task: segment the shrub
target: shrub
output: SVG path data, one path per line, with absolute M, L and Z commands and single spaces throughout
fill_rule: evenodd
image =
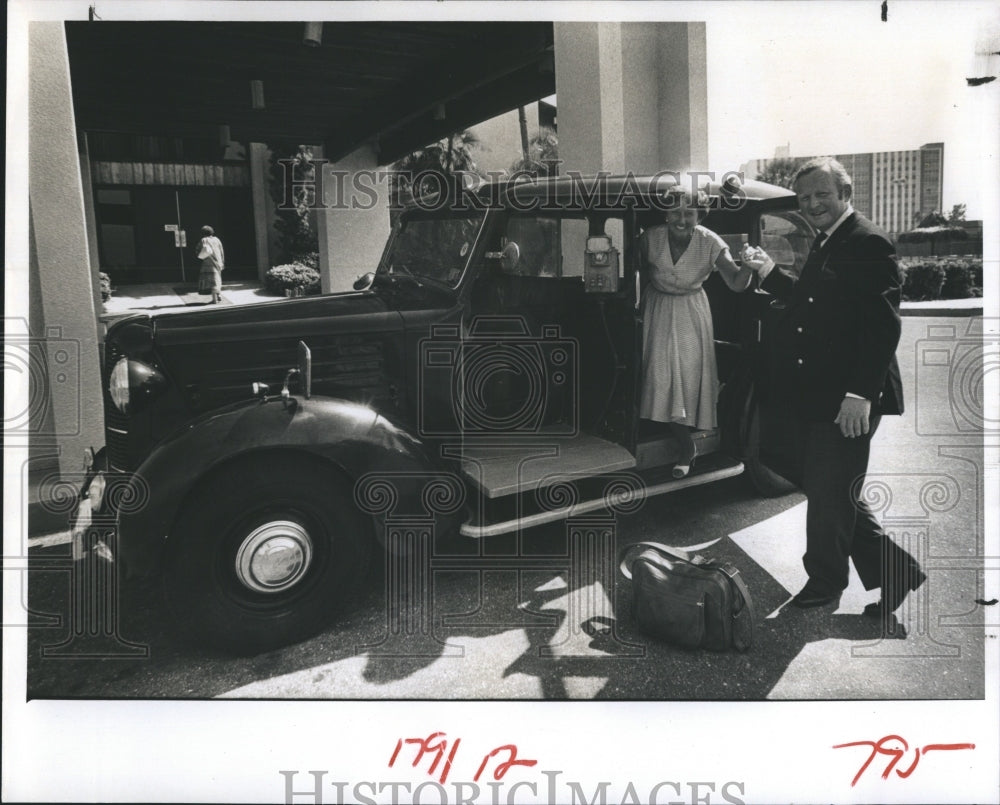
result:
M 902 295 L 905 300 L 916 301 L 934 300 L 940 298 L 941 289 L 945 280 L 945 270 L 939 263 L 927 261 L 912 264 L 905 267 L 903 280 Z
M 99 272 L 99 277 L 101 297 L 102 301 L 107 301 L 111 296 L 113 291 L 110 276 L 104 272 Z
M 900 262 L 903 296 L 907 300 L 952 299 L 978 297 L 982 297 L 983 270 L 981 257 L 973 256 L 953 257 L 903 257 Z M 937 270 L 941 272 L 941 286 L 937 294 L 933 296 L 937 281 Z
M 940 299 L 958 299 L 973 296 L 972 290 L 974 283 L 970 264 L 966 261 L 949 261 L 944 264 L 945 277 L 940 295 Z
M 318 271 L 319 269 L 319 255 L 318 251 L 312 251 L 295 255 L 292 260 L 293 263 L 297 263 Z
M 316 269 L 301 263 L 292 263 L 274 267 L 265 274 L 265 287 L 272 294 L 282 294 L 287 290 L 302 288 L 305 294 L 320 294 L 320 275 Z

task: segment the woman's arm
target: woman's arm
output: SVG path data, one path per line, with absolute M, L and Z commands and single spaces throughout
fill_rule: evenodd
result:
M 715 267 L 719 272 L 730 289 L 739 292 L 746 290 L 749 286 L 754 272 L 748 265 L 738 266 L 732 258 L 728 249 L 724 249 L 715 260 Z

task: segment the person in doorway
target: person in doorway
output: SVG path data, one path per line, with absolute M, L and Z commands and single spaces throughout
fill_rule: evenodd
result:
M 221 240 L 215 236 L 213 228 L 207 225 L 201 228 L 201 237 L 197 249 L 197 256 L 201 261 L 198 290 L 200 294 L 211 294 L 213 305 L 221 302 L 221 274 L 225 266 L 224 250 Z
M 797 280 L 779 270 L 761 249 L 746 249 L 742 261 L 758 272 L 762 289 L 781 298 L 785 304 L 776 321 L 771 356 L 770 388 L 762 412 L 761 455 L 773 451 L 775 469 L 803 490 L 807 498 L 806 552 L 803 559 L 809 581 L 791 600 L 793 607 L 810 608 L 837 602 L 848 583 L 850 558 L 867 590 L 881 587 L 881 600 L 868 605 L 864 613 L 887 620 L 911 591 L 917 589 L 926 578 L 915 559 L 885 534 L 861 494 L 868 465 L 871 440 L 883 415 L 899 415 L 903 409 L 902 387 L 895 352 L 900 336 L 900 274 L 893 244 L 884 232 L 851 208 L 851 177 L 836 159 L 821 156 L 800 166 L 792 182 L 802 213 L 819 233 Z
M 640 417 L 668 424 L 680 447 L 680 456 L 671 473 L 679 479 L 689 474 L 696 452 L 691 430 L 714 429 L 717 424 L 716 407 L 719 387 L 711 312 L 703 284 L 713 270 L 718 270 L 729 287 L 736 291 L 744 291 L 752 280 L 753 270 L 736 265 L 725 241 L 718 235 L 700 224 L 709 211 L 709 198 L 702 192 L 693 193 L 676 186 L 665 195 L 666 214 L 664 223 L 650 227 L 639 237 L 637 253 L 646 288 L 642 298 L 643 350 Z

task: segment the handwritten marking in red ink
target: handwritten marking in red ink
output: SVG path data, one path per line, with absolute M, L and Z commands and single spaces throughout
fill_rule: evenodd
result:
M 433 755 L 433 759 L 426 771 L 429 776 L 433 776 L 448 749 L 448 741 L 445 737 L 445 732 L 433 732 L 426 738 L 399 738 L 387 765 L 393 768 L 405 744 L 414 745 L 417 749 L 411 765 L 416 768 L 426 755 Z M 501 780 L 512 767 L 517 766 L 531 767 L 537 765 L 537 760 L 529 759 L 518 759 L 518 747 L 513 744 L 500 745 L 484 756 L 473 781 L 478 781 L 491 758 L 495 758 L 502 752 L 507 752 L 507 760 L 498 764 L 493 771 L 494 780 Z M 457 737 L 453 743 L 442 768 L 439 780 L 441 784 L 445 784 L 462 739 Z
M 890 758 L 882 774 L 882 779 L 888 779 L 890 774 L 909 749 L 907 741 L 900 736 L 893 734 L 884 737 L 878 741 L 858 741 L 836 745 L 832 748 L 843 748 L 855 746 L 869 746 L 872 751 L 852 781 L 851 786 L 855 785 L 877 756 L 882 755 Z M 914 750 L 914 759 L 907 769 L 896 769 L 896 774 L 903 779 L 908 778 L 915 770 L 922 756 L 931 751 L 946 751 L 975 749 L 975 743 L 956 743 L 954 744 L 927 744 L 922 749 L 918 746 Z M 897 742 L 900 746 L 889 746 L 887 742 Z
M 448 745 L 448 741 L 442 737 L 446 734 L 442 732 L 434 732 L 425 739 L 415 738 L 399 739 L 388 764 L 389 768 L 393 766 L 404 744 L 416 744 L 419 748 L 412 763 L 413 768 L 418 766 L 425 754 L 434 753 L 434 758 L 427 771 L 428 775 L 433 775 L 443 757 Z M 445 783 L 461 741 L 461 738 L 455 740 L 444 764 L 439 780 L 441 784 Z
M 501 780 L 513 765 L 530 767 L 537 765 L 537 760 L 521 760 L 517 759 L 517 746 L 512 744 L 507 744 L 496 748 L 485 756 L 476 773 L 473 779 L 474 782 L 478 782 L 490 758 L 495 757 L 500 751 L 506 751 L 510 754 L 506 762 L 498 764 L 493 773 L 494 780 Z

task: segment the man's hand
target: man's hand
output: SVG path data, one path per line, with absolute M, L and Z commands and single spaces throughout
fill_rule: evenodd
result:
M 844 437 L 851 438 L 869 434 L 869 419 L 871 404 L 867 399 L 846 396 L 842 402 L 835 421 Z
M 762 248 L 750 246 L 749 244 L 744 244 L 740 256 L 743 266 L 749 267 L 753 271 L 764 276 L 775 266 L 774 262 L 766 252 Z

